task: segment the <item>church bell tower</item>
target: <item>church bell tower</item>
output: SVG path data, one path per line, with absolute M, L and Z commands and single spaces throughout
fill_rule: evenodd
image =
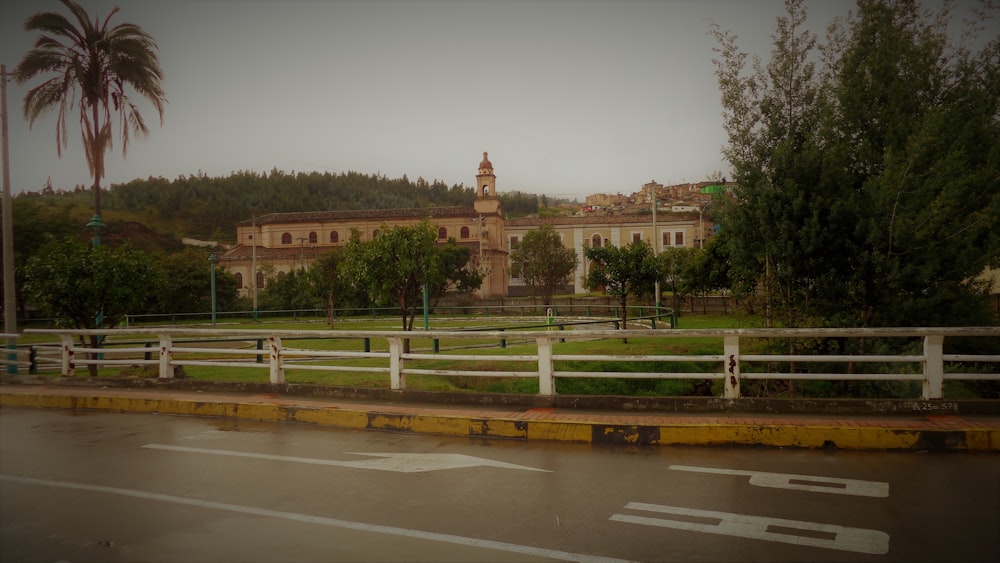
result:
M 496 191 L 496 178 L 487 152 L 483 152 L 483 158 L 479 165 L 476 180 L 476 195 L 473 205 L 476 216 L 474 220 L 478 227 L 478 260 L 480 269 L 486 276 L 480 290 L 480 296 L 485 298 L 508 295 L 508 282 L 507 253 L 505 248 L 506 240 L 502 207 Z
M 488 153 L 483 151 L 483 160 L 479 163 L 478 172 L 476 179 L 476 197 L 474 204 L 476 212 L 482 215 L 502 215 L 499 201 L 496 191 L 496 177 L 493 170 L 493 166 L 488 157 Z
M 483 158 L 479 165 L 479 170 L 477 176 L 477 199 L 496 199 L 496 178 L 493 172 L 493 164 L 489 161 L 487 152 L 483 152 Z

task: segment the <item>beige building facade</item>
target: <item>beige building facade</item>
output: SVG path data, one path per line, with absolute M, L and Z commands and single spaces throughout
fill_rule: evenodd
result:
M 713 225 L 702 223 L 699 213 L 672 213 L 658 212 L 655 225 L 652 214 L 622 215 L 604 215 L 515 219 L 506 221 L 505 230 L 508 253 L 530 231 L 549 224 L 560 236 L 565 247 L 573 249 L 577 257 L 577 268 L 573 276 L 573 292 L 578 293 L 587 293 L 586 280 L 590 265 L 584 254 L 586 248 L 597 246 L 623 246 L 635 241 L 647 241 L 657 253 L 673 247 L 700 247 L 700 241 L 712 233 Z M 525 288 L 521 280 L 513 278 L 509 280 L 508 295 L 524 294 Z

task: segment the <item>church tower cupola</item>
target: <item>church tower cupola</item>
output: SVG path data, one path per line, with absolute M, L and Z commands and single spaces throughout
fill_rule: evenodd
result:
M 493 171 L 493 164 L 489 161 L 487 152 L 483 152 L 483 158 L 479 165 L 479 170 L 477 176 L 477 199 L 496 199 L 496 178 Z

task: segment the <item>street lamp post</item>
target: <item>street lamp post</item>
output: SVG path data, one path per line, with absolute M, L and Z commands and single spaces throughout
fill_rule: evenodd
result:
M 92 243 L 94 247 L 100 246 L 100 229 L 106 227 L 99 214 L 95 214 L 92 219 L 85 225 L 93 231 Z
M 216 276 L 215 265 L 217 261 L 217 256 L 212 252 L 209 257 L 211 276 L 211 323 L 214 328 L 216 325 Z
M 95 249 L 100 246 L 100 230 L 106 226 L 101 219 L 100 215 L 95 213 L 90 221 L 85 225 L 93 231 L 92 244 Z M 103 308 L 100 308 L 95 315 L 95 328 L 99 329 L 102 328 L 103 322 Z M 102 343 L 105 335 L 98 335 L 97 337 L 98 346 Z M 97 358 L 101 358 L 100 354 Z

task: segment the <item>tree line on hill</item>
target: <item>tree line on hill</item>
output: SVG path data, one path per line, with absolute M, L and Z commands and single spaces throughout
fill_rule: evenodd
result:
M 392 179 L 380 174 L 313 172 L 286 172 L 272 168 L 270 173 L 240 171 L 224 177 L 214 177 L 199 173 L 170 180 L 160 177 L 150 177 L 112 186 L 102 192 L 102 217 L 112 235 L 124 221 L 136 221 L 156 232 L 179 239 L 185 237 L 224 241 L 235 241 L 235 225 L 252 217 L 272 213 L 452 206 L 470 206 L 476 194 L 474 189 L 460 184 L 449 186 L 438 180 L 428 182 L 422 178 L 412 181 L 406 176 Z M 37 192 L 20 193 L 15 199 L 20 211 L 31 216 L 52 232 L 62 232 L 72 228 L 82 229 L 93 213 L 93 198 L 91 191 L 80 186 L 71 191 L 57 190 L 48 186 Z M 498 194 L 507 216 L 517 217 L 535 214 L 548 198 L 515 191 Z

